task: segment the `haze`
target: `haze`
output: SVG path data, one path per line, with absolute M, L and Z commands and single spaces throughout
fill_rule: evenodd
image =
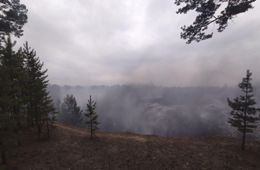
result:
M 24 28 L 24 35 L 19 41 L 20 46 L 26 39 L 35 49 L 47 68 L 51 84 L 70 85 L 103 85 L 126 84 L 150 84 L 164 86 L 209 86 L 236 85 L 245 74 L 246 69 L 252 69 L 255 84 L 260 82 L 259 52 L 260 46 L 260 1 L 254 2 L 255 8 L 237 17 L 222 34 L 216 32 L 213 38 L 204 42 L 187 45 L 179 36 L 182 25 L 191 23 L 194 19 L 193 15 L 176 15 L 176 7 L 172 0 L 112 0 L 108 1 L 96 0 L 56 0 L 24 1 L 29 10 L 29 21 Z

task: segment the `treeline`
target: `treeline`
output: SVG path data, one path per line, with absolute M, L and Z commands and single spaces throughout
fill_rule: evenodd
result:
M 254 134 L 255 130 L 260 119 L 259 113 L 260 109 L 256 105 L 256 101 L 254 95 L 254 91 L 253 87 L 251 83 L 252 79 L 252 73 L 247 69 L 246 75 L 238 85 L 241 91 L 239 97 L 237 97 L 232 100 L 228 98 L 227 102 L 223 99 L 222 99 L 225 105 L 229 105 L 231 109 L 230 114 L 228 120 L 223 119 L 228 111 L 226 107 L 225 111 L 225 115 L 219 113 L 219 110 L 213 109 L 210 114 L 212 114 L 210 119 L 208 119 L 206 114 L 197 115 L 193 113 L 197 112 L 194 109 L 190 115 L 185 117 L 185 113 L 182 113 L 181 110 L 177 110 L 181 113 L 176 113 L 172 114 L 172 112 L 177 112 L 174 110 L 168 110 L 166 115 L 163 114 L 163 108 L 156 109 L 158 117 L 157 115 L 157 120 L 151 120 L 157 122 L 160 120 L 162 125 L 157 126 L 153 125 L 153 129 L 160 130 L 166 126 L 166 130 L 180 131 L 182 134 L 187 129 L 190 131 L 191 126 L 197 133 L 203 133 L 209 131 L 216 133 L 210 135 L 217 135 L 216 131 L 222 130 L 224 134 L 227 129 L 224 128 L 218 129 L 216 122 L 220 125 L 228 123 L 235 129 L 242 134 L 242 143 L 241 147 L 243 151 L 245 148 L 246 138 L 247 134 Z M 129 113 L 127 116 L 132 115 L 133 111 L 138 105 L 143 104 L 139 93 L 137 101 L 133 102 L 129 102 L 127 96 L 135 94 L 136 91 L 131 92 L 128 88 L 126 92 L 131 94 L 120 96 L 109 94 L 110 100 L 106 98 L 106 100 L 109 104 L 104 107 L 104 103 L 101 102 L 100 107 L 104 108 L 103 112 L 107 115 L 109 114 L 109 107 L 115 107 L 113 103 L 120 103 L 115 111 L 119 112 L 118 115 L 111 118 L 104 118 L 104 115 L 101 114 L 101 120 L 103 129 L 108 130 L 103 127 L 108 123 L 115 125 L 114 124 L 115 120 L 122 124 L 128 124 L 123 120 L 130 120 L 124 116 L 127 110 L 121 111 L 120 108 L 123 104 L 117 101 L 127 100 L 126 104 L 130 109 L 128 109 Z M 82 112 L 80 108 L 77 104 L 76 99 L 73 95 L 67 95 L 64 100 L 60 107 L 60 102 L 57 102 L 57 105 L 61 113 L 60 113 L 58 117 L 58 121 L 76 126 L 82 126 L 82 120 L 84 117 Z M 147 112 L 139 112 L 140 117 L 136 117 L 131 122 L 135 122 L 134 126 L 138 129 L 138 123 L 144 123 L 148 119 L 150 119 L 151 112 L 148 114 L 143 114 Z M 155 102 L 147 107 L 153 107 L 153 105 L 159 102 L 162 102 L 164 97 L 158 97 L 160 98 L 151 100 Z M 194 129 L 194 121 L 198 124 L 200 124 L 201 129 Z M 206 124 L 201 120 L 202 115 L 205 118 Z M 201 99 L 199 98 L 193 100 L 195 103 Z M 176 127 L 173 125 L 177 123 L 181 124 Z M 137 109 L 137 111 L 143 111 L 143 109 Z M 122 129 L 117 126 L 116 130 Z M 183 126 L 186 127 L 183 132 Z M 143 128 L 147 128 L 146 124 Z M 129 105 L 134 106 L 130 108 Z M 119 119 L 123 117 L 126 119 Z M 133 129 L 129 131 L 134 131 Z M 227 94 L 224 96 L 228 96 Z
M 28 43 L 26 42 L 23 47 L 16 51 L 13 48 L 15 44 L 11 40 L 10 36 L 7 36 L 4 40 L 0 52 L 0 133 L 1 139 L 0 143 L 2 159 L 3 163 L 5 163 L 5 150 L 7 141 L 15 140 L 18 146 L 21 145 L 21 137 L 23 133 L 29 130 L 35 130 L 38 139 L 41 139 L 44 135 L 49 138 L 50 136 L 50 127 L 55 116 L 55 112 L 51 98 L 47 90 L 48 83 L 47 76 L 47 70 L 43 69 L 43 64 L 37 56 L 35 50 L 29 47 Z
M 53 98 L 57 110 L 60 110 L 61 114 L 57 116 L 57 120 L 62 115 L 62 104 L 67 94 L 73 94 L 77 100 L 77 104 L 84 110 L 87 99 L 90 94 L 94 95 L 98 105 L 97 110 L 99 117 L 100 125 L 100 129 L 104 131 L 121 132 L 130 131 L 134 133 L 150 134 L 164 136 L 174 136 L 178 137 L 187 136 L 230 136 L 237 137 L 240 135 L 227 123 L 229 115 L 227 113 L 229 109 L 225 98 L 239 95 L 239 89 L 235 87 L 229 87 L 225 86 L 221 87 L 164 87 L 144 85 L 96 86 L 64 86 L 52 85 L 48 87 Z M 259 86 L 255 85 L 254 92 L 256 99 L 257 104 L 260 100 Z M 260 137 L 258 131 L 250 136 L 250 138 Z M 84 126 L 84 122 L 79 126 Z

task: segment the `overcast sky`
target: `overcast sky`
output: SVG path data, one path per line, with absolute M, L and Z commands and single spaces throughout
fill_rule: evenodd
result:
M 254 83 L 260 83 L 260 0 L 255 3 L 255 8 L 235 18 L 223 33 L 216 33 L 212 39 L 198 43 L 186 44 L 184 40 L 180 40 L 180 27 L 193 21 L 194 17 L 190 15 L 177 15 L 174 0 L 111 0 L 107 1 L 101 0 L 53 0 L 29 1 L 23 0 L 29 10 L 27 23 L 24 28 L 24 35 L 19 41 L 18 45 L 27 40 L 32 47 L 36 49 L 38 55 L 48 69 L 50 83 L 64 85 L 103 85 L 126 84 L 149 84 L 167 86 L 236 85 L 245 74 L 246 69 L 251 69 L 253 73 Z

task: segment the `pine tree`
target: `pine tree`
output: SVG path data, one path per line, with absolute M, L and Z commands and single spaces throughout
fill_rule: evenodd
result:
M 23 123 L 25 110 L 25 102 L 23 96 L 23 86 L 22 86 L 25 75 L 25 71 L 23 66 L 23 58 L 20 53 L 13 50 L 14 42 L 13 44 L 9 35 L 5 42 L 5 46 L 1 49 L 0 62 L 1 60 L 0 67 L 0 108 L 0 132 L 1 138 L 0 145 L 2 152 L 1 151 L 2 158 L 2 162 L 5 163 L 5 150 L 4 143 L 5 143 L 4 139 L 10 134 L 14 133 L 16 137 L 17 146 L 21 144 L 20 139 L 20 134 L 23 127 Z
M 213 36 L 213 32 L 208 31 L 213 29 L 209 29 L 210 25 L 214 25 L 218 32 L 223 32 L 226 28 L 231 20 L 240 14 L 244 13 L 253 8 L 253 4 L 257 1 L 255 0 L 175 0 L 175 4 L 180 7 L 177 12 L 179 14 L 185 14 L 191 11 L 197 13 L 196 19 L 191 25 L 187 26 L 186 25 L 181 28 L 182 29 L 181 38 L 187 40 L 188 44 L 194 41 L 199 42 L 199 41 L 208 39 Z
M 3 96 L 4 90 L 4 76 L 5 74 L 3 73 L 2 64 L 3 53 L 3 49 L 1 47 L 0 50 L 0 137 L 1 135 L 0 142 L 0 149 L 1 159 L 1 163 L 4 164 L 6 163 L 5 158 L 5 152 L 3 144 L 3 137 L 4 137 L 3 133 L 5 130 L 4 131 L 5 123 L 5 119 L 7 116 L 4 111 L 3 109 L 3 105 L 4 99 L 3 100 L 4 94 Z
M 8 116 L 5 105 L 6 101 L 6 91 L 4 90 L 5 88 L 5 82 L 6 78 L 4 72 L 2 61 L 4 56 L 3 55 L 4 49 L 1 49 L 0 47 L 0 137 L 0 146 L 1 162 L 2 164 L 6 164 L 6 151 L 4 142 L 5 142 L 4 140 L 6 136 L 7 127 L 8 123 Z
M 3 82 L 1 83 L 3 87 L 1 107 L 3 111 L 9 117 L 7 117 L 9 129 L 14 131 L 17 137 L 19 138 L 19 134 L 23 124 L 25 108 L 25 103 L 23 95 L 23 88 L 22 84 L 24 83 L 25 73 L 24 64 L 24 60 L 19 51 L 15 52 L 13 49 L 14 43 L 12 43 L 10 36 L 6 39 L 5 44 L 6 44 L 3 50 L 1 62 L 1 69 Z M 18 138 L 17 140 L 17 144 L 20 145 L 20 142 Z
M 61 122 L 71 124 L 75 126 L 79 126 L 81 124 L 81 120 L 82 112 L 80 108 L 77 104 L 76 98 L 72 95 L 66 95 L 65 99 L 64 97 L 64 102 L 62 103 L 61 110 L 61 114 L 59 115 L 59 119 Z
M 48 71 L 43 69 L 43 64 L 37 56 L 35 50 L 29 47 L 28 43 L 26 42 L 22 50 L 23 57 L 25 58 L 25 67 L 27 75 L 27 79 L 26 83 L 27 87 L 26 95 L 27 99 L 27 125 L 34 127 L 36 126 L 37 128 L 38 134 L 38 138 L 40 139 L 43 127 L 46 126 L 47 130 L 47 134 L 49 138 L 49 126 L 50 120 L 51 120 L 49 116 L 54 112 L 54 108 L 52 102 L 52 101 L 47 90 L 48 83 L 47 76 L 48 78 L 47 72 Z
M 252 77 L 251 79 L 252 74 L 248 69 L 247 72 L 246 77 L 242 79 L 242 81 L 239 85 L 240 90 L 241 88 L 242 94 L 238 97 L 236 97 L 232 102 L 228 97 L 228 103 L 232 110 L 230 113 L 231 117 L 228 122 L 234 127 L 241 133 L 242 133 L 242 142 L 241 149 L 245 151 L 246 139 L 246 134 L 249 133 L 253 133 L 254 129 L 258 128 L 256 124 L 259 119 L 257 113 L 259 109 L 255 107 L 256 102 L 255 101 L 253 93 L 253 88 L 251 83 Z
M 98 128 L 99 122 L 97 120 L 98 116 L 96 112 L 96 102 L 92 100 L 92 99 L 91 95 L 90 97 L 87 104 L 86 113 L 85 115 L 87 119 L 86 123 L 88 126 L 88 127 L 90 130 L 91 139 L 93 139 L 93 136 L 95 136 L 95 132 Z

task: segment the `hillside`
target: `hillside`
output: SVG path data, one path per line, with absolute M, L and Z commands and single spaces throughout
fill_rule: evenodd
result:
M 114 170 L 135 169 L 179 169 L 190 169 L 194 170 L 209 169 L 218 170 L 223 169 L 246 170 L 260 170 L 260 164 L 259 160 L 260 156 L 260 142 L 249 142 L 247 151 L 243 153 L 240 150 L 240 140 L 234 139 L 217 137 L 207 138 L 171 138 L 133 134 L 129 133 L 111 133 L 99 132 L 95 140 L 89 140 L 89 133 L 84 129 L 80 129 L 59 124 L 55 124 L 56 127 L 52 135 L 52 140 L 39 142 L 29 140 L 19 148 L 12 148 L 8 155 L 9 161 L 8 166 L 0 168 L 6 170 L 75 170 L 98 169 L 110 169 Z

